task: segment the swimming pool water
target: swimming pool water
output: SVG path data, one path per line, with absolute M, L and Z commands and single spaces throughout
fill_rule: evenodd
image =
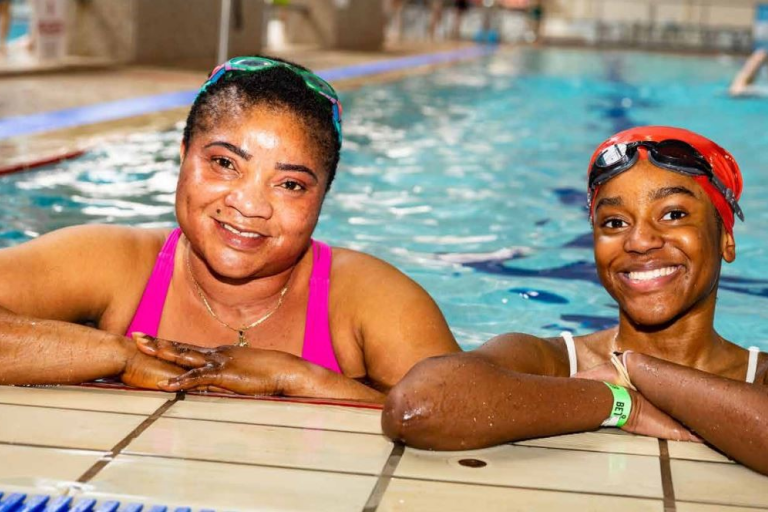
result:
M 736 226 L 737 262 L 724 266 L 716 325 L 722 335 L 744 345 L 756 344 L 768 351 L 768 323 L 763 313 L 768 306 L 768 277 L 763 275 L 767 257 L 768 207 L 762 199 L 768 194 L 768 98 L 730 99 L 725 92 L 741 60 L 722 57 L 690 57 L 642 53 L 520 48 L 383 85 L 366 86 L 343 94 L 345 139 L 340 172 L 323 210 L 316 238 L 368 252 L 394 263 L 419 282 L 436 298 L 463 347 L 470 348 L 499 333 L 516 330 L 551 336 L 565 329 L 583 333 L 616 324 L 617 307 L 597 282 L 592 261 L 590 228 L 585 211 L 585 172 L 591 152 L 598 143 L 616 131 L 638 124 L 670 124 L 701 132 L 732 151 L 744 171 L 746 187 L 741 203 L 748 221 Z M 102 144 L 80 159 L 48 169 L 0 178 L 0 245 L 10 245 L 59 227 L 79 222 L 114 222 L 148 226 L 171 225 L 180 133 L 179 128 L 161 133 L 137 133 L 121 141 Z

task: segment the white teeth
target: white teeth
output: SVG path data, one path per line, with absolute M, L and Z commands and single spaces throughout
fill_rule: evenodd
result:
M 260 234 L 250 232 L 240 231 L 233 227 L 224 223 L 220 224 L 227 230 L 239 236 L 250 238 L 257 238 L 261 236 Z
M 645 281 L 650 280 L 669 275 L 676 271 L 677 267 L 675 265 L 670 267 L 666 267 L 649 271 L 635 272 L 629 272 L 628 275 L 629 279 L 635 281 Z

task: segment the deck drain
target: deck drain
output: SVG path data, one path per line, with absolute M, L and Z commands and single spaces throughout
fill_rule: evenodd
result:
M 462 459 L 458 461 L 458 465 L 459 464 L 466 467 L 475 468 L 481 468 L 486 466 L 487 462 L 477 459 L 468 458 L 470 459 Z

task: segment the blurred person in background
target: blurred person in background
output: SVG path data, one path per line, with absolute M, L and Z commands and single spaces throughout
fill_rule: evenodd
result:
M 453 7 L 453 22 L 450 37 L 455 40 L 460 39 L 460 31 L 463 17 L 469 6 L 469 0 L 430 0 L 430 17 L 428 31 L 430 40 L 435 40 L 438 27 L 442 24 L 444 9 L 446 4 Z

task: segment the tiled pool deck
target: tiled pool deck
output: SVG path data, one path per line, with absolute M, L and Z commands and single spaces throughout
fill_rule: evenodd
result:
M 401 510 L 532 510 L 661 511 L 768 510 L 768 479 L 701 445 L 660 441 L 612 430 L 527 441 L 484 450 L 439 453 L 416 450 L 394 444 L 381 434 L 377 408 L 279 401 L 81 387 L 32 388 L 0 387 L 0 491 L 94 498 L 98 500 L 222 510 L 394 511 Z

